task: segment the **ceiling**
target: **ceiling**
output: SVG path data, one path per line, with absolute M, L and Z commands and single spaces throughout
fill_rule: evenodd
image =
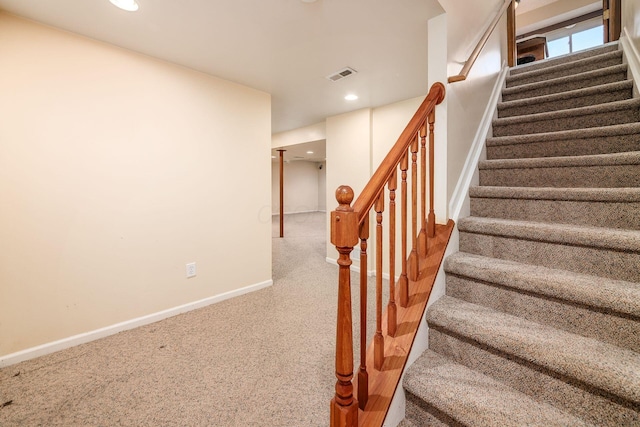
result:
M 270 93 L 272 97 L 272 132 L 276 133 L 324 121 L 326 117 L 365 107 L 373 107 L 427 94 L 427 20 L 443 12 L 436 0 L 318 0 L 312 3 L 295 0 L 137 0 L 140 6 L 138 12 L 125 12 L 111 5 L 108 0 L 0 0 L 0 10 L 168 61 Z M 359 72 L 338 82 L 330 82 L 325 77 L 348 66 Z M 356 101 L 344 101 L 344 95 L 355 92 L 360 98 Z
M 285 162 L 296 161 L 325 162 L 326 158 L 326 140 L 319 140 L 310 142 L 288 146 L 281 148 L 286 150 L 283 154 L 283 159 Z M 272 162 L 279 162 L 279 153 L 276 149 L 272 149 Z
M 555 3 L 562 1 L 565 9 L 569 9 L 565 13 L 555 14 L 551 14 L 547 13 L 545 18 L 539 20 L 544 14 L 537 14 L 538 20 L 531 22 L 527 25 L 519 25 L 517 31 L 517 35 L 528 33 L 539 29 L 545 27 L 563 22 L 597 10 L 602 9 L 602 0 L 572 0 L 570 4 L 568 0 L 522 0 L 516 10 L 516 15 L 521 16 L 531 12 L 536 13 L 538 9 L 553 5 Z M 516 26 L 518 22 L 516 19 Z

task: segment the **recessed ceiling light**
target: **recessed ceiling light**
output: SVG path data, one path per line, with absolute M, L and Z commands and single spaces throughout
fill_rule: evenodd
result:
M 348 101 L 353 101 L 358 99 L 358 96 L 354 94 L 349 94 L 345 96 L 344 99 Z
M 273 155 L 272 154 L 271 158 L 274 159 L 277 157 Z
M 128 11 L 137 11 L 139 7 L 135 0 L 109 0 L 112 4 L 121 9 Z
M 302 2 L 307 3 L 313 3 L 317 0 L 301 0 Z
M 308 151 L 305 153 L 310 154 L 314 154 L 314 152 L 312 151 Z

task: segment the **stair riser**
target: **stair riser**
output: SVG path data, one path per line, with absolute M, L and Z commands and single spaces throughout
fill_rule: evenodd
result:
M 525 84 L 535 83 L 557 78 L 570 76 L 611 66 L 620 65 L 622 62 L 621 54 L 604 58 L 585 61 L 584 63 L 576 63 L 563 65 L 559 67 L 561 69 L 549 69 L 545 71 L 541 71 L 532 73 L 523 73 L 508 77 L 506 81 L 506 87 L 514 87 Z
M 460 250 L 466 252 L 479 255 L 536 265 L 622 280 L 631 281 L 640 281 L 640 271 L 637 267 L 640 263 L 640 253 L 616 251 L 583 246 L 526 240 L 516 238 L 472 233 L 460 231 Z
M 546 141 L 536 142 L 521 144 L 505 145 L 487 146 L 487 160 L 501 159 L 532 158 L 543 157 L 574 156 L 587 155 L 606 154 L 619 152 L 640 151 L 640 133 L 628 135 L 618 135 L 603 137 L 586 138 Z
M 538 61 L 514 68 L 509 72 L 512 76 L 532 71 L 546 68 L 575 61 L 597 55 L 620 50 L 617 45 L 609 45 L 601 48 L 586 50 L 575 54 L 542 61 Z
M 541 222 L 549 222 L 590 226 L 631 229 L 640 230 L 640 202 L 619 203 L 603 202 L 575 201 L 520 199 L 490 198 L 483 198 L 471 197 L 470 202 L 472 216 Z
M 636 187 L 640 186 L 640 165 L 611 165 L 609 166 L 586 166 L 543 168 L 485 169 L 479 170 L 480 185 L 487 186 L 534 187 L 556 187 L 587 188 L 592 187 L 599 188 Z
M 589 106 L 624 100 L 632 98 L 632 89 L 621 89 L 608 92 L 585 96 L 579 96 L 574 98 L 559 100 L 548 102 L 533 102 L 530 104 L 519 106 L 510 106 L 498 108 L 498 118 L 511 117 L 532 114 Z
M 524 318 L 536 322 L 581 335 L 594 338 L 617 346 L 629 348 L 635 351 L 640 351 L 640 322 L 615 315 L 603 313 L 584 306 L 565 302 L 548 297 L 541 296 L 474 279 L 448 273 L 446 277 L 446 293 L 450 296 Z
M 568 82 L 563 82 L 559 84 L 550 83 L 541 87 L 525 90 L 517 91 L 513 93 L 502 93 L 502 101 L 504 102 L 552 94 L 589 87 L 626 80 L 627 71 L 618 71 L 592 78 L 583 79 L 579 78 L 573 79 Z
M 640 413 L 628 407 L 629 403 L 602 395 L 599 391 L 558 374 L 550 372 L 543 368 L 473 341 L 469 338 L 459 339 L 430 326 L 429 335 L 429 348 L 459 363 L 499 380 L 524 393 L 534 397 L 540 401 L 552 404 L 597 425 L 605 426 L 638 425 L 640 421 Z
M 406 402 L 405 413 L 405 417 L 416 425 L 421 426 L 445 427 L 452 426 L 462 426 L 453 419 L 435 408 L 423 400 L 409 392 L 405 391 Z
M 543 120 L 535 121 L 530 120 L 516 121 L 513 123 L 505 123 L 498 121 L 493 123 L 493 136 L 497 137 L 515 135 L 535 134 L 545 132 L 552 132 L 602 126 L 610 126 L 619 124 L 632 123 L 640 121 L 640 110 L 636 107 L 623 109 L 616 111 L 579 115 L 554 117 Z

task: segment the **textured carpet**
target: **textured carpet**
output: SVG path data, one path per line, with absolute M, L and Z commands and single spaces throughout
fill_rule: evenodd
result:
M 109 337 L 5 368 L 0 371 L 0 426 L 318 426 L 328 425 L 329 405 L 335 383 L 334 370 L 335 324 L 337 292 L 337 267 L 325 262 L 325 237 L 326 213 L 286 215 L 286 238 L 273 238 L 273 286 L 265 289 Z M 357 279 L 354 274 L 354 310 L 358 302 Z M 276 216 L 272 235 L 277 235 Z
M 469 188 L 471 216 L 458 221 L 460 252 L 445 259 L 446 294 L 428 308 L 429 349 L 407 370 L 403 383 L 408 401 L 404 426 L 433 425 L 474 426 L 563 426 L 567 425 L 640 426 L 640 99 L 634 99 L 617 43 L 603 48 L 511 69 L 493 125 L 493 137 L 487 139 L 487 159 L 478 164 L 480 186 Z

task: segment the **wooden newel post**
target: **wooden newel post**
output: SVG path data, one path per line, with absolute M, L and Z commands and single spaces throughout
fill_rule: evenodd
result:
M 351 260 L 350 255 L 359 238 L 359 232 L 357 214 L 351 206 L 354 196 L 353 190 L 347 186 L 340 186 L 336 191 L 336 199 L 340 205 L 331 214 L 331 241 L 338 251 L 339 281 L 337 315 L 336 348 L 336 376 L 335 395 L 331 402 L 331 427 L 356 427 L 358 423 L 358 404 L 353 394 L 353 342 L 350 273 Z

